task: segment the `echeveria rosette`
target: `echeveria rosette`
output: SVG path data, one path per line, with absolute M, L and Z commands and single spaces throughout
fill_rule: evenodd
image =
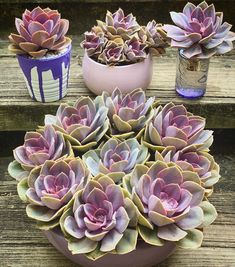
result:
M 60 223 L 61 228 L 68 242 L 68 247 L 72 254 L 86 254 L 89 258 L 94 260 L 108 253 L 125 254 L 130 252 L 136 248 L 137 239 L 138 233 L 136 229 L 137 221 L 137 209 L 125 191 L 121 186 L 115 184 L 113 180 L 107 176 L 103 175 L 92 179 L 86 186 L 85 189 L 79 191 L 70 202 L 61 218 Z
M 109 122 L 107 116 L 107 109 L 104 104 L 101 96 L 97 96 L 94 101 L 88 97 L 80 97 L 77 101 L 73 106 L 66 104 L 61 104 L 57 111 L 55 116 L 50 115 L 46 115 L 45 120 L 45 124 L 51 124 L 57 130 L 62 132 L 65 138 L 70 141 L 74 150 L 82 151 L 86 151 L 93 147 L 97 145 L 97 144 L 105 134 L 109 126 Z
M 141 43 L 141 42 L 137 37 L 133 36 L 131 39 L 126 41 L 125 44 L 124 48 L 124 52 L 126 56 L 126 59 L 134 63 L 139 61 L 143 61 L 147 56 L 146 50 L 147 46 L 146 44 Z
M 21 199 L 29 203 L 26 208 L 27 215 L 31 218 L 37 220 L 39 228 L 49 229 L 54 227 L 59 224 L 59 219 L 66 205 L 72 198 L 75 193 L 84 187 L 89 179 L 90 175 L 89 171 L 81 159 L 75 158 L 71 158 L 69 159 L 61 160 L 57 161 L 49 160 L 44 163 L 42 167 L 36 167 L 30 172 L 29 176 L 21 180 L 18 185 L 18 193 Z
M 219 166 L 215 161 L 212 155 L 205 151 L 198 151 L 195 146 L 190 146 L 180 150 L 176 151 L 175 147 L 166 147 L 161 153 L 156 150 L 155 157 L 155 161 L 159 160 L 167 162 L 167 163 L 172 162 L 176 163 L 181 169 L 186 171 L 188 170 L 196 173 L 200 176 L 201 184 L 206 190 L 205 191 L 208 197 L 213 191 L 213 187 L 219 180 L 220 176 L 219 172 L 220 170 Z
M 104 144 L 100 149 L 95 150 L 91 150 L 87 152 L 83 155 L 83 159 L 91 173 L 94 176 L 101 174 L 105 174 L 110 176 L 114 181 L 114 182 L 119 183 L 123 176 L 131 172 L 134 168 L 136 164 L 140 164 L 144 163 L 148 160 L 149 156 L 147 147 L 140 145 L 138 141 L 134 138 L 122 141 L 112 138 L 107 141 Z
M 43 9 L 39 7 L 37 7 L 30 11 L 26 9 L 22 16 L 22 19 L 16 18 L 15 20 L 15 24 L 18 34 L 10 34 L 9 38 L 12 43 L 9 47 L 11 51 L 17 54 L 28 54 L 33 57 L 38 58 L 42 57 L 49 51 L 59 51 L 65 48 L 70 45 L 71 39 L 65 36 L 69 28 L 69 21 L 65 19 L 61 19 L 60 13 L 56 10 L 52 10 L 48 8 Z
M 214 221 L 217 215 L 215 208 L 207 200 L 203 201 L 205 192 L 204 188 L 200 184 L 200 179 L 197 173 L 190 171 L 184 171 L 173 163 L 166 163 L 161 161 L 157 161 L 150 167 L 143 165 L 137 165 L 132 173 L 123 178 L 123 182 L 124 188 L 128 191 L 139 211 L 139 222 L 140 226 L 138 227 L 139 233 L 143 240 L 149 244 L 158 246 L 163 245 L 165 241 L 175 242 L 179 246 L 185 248 L 197 248 L 202 244 L 203 235 L 201 228 L 210 224 Z
M 151 50 L 155 55 L 160 54 L 164 54 L 165 52 L 165 48 L 168 46 L 166 38 L 166 33 L 162 28 L 162 24 L 159 24 L 154 20 L 148 22 L 147 26 L 142 26 L 141 28 L 138 32 L 138 36 L 143 43 L 146 43 Z
M 84 35 L 85 36 L 84 40 L 81 44 L 81 47 L 84 48 L 88 56 L 97 58 L 102 52 L 107 40 L 104 36 L 104 33 L 102 32 L 97 33 L 93 31 L 89 32 L 85 32 Z
M 19 180 L 27 176 L 32 169 L 43 164 L 47 160 L 56 160 L 67 157 L 72 157 L 74 154 L 71 146 L 69 142 L 65 140 L 62 133 L 55 130 L 51 125 L 46 126 L 38 132 L 26 132 L 24 139 L 24 145 L 20 146 L 13 150 L 15 160 L 9 164 L 8 171 L 11 176 L 17 180 Z
M 120 139 L 126 139 L 132 137 L 140 138 L 144 130 L 146 123 L 151 119 L 154 114 L 153 107 L 155 105 L 154 101 L 154 97 L 150 97 L 147 101 L 144 91 L 141 89 L 136 89 L 129 93 L 125 95 L 117 88 L 116 88 L 110 97 L 107 93 L 103 93 L 104 102 L 108 109 L 108 115 L 110 122 L 110 136 L 116 137 Z
M 124 54 L 124 44 L 122 39 L 121 38 L 117 38 L 109 42 L 108 40 L 108 42 L 105 47 L 101 54 L 98 57 L 99 62 L 100 62 L 107 65 L 116 65 L 120 64 L 126 60 L 126 58 Z
M 226 22 L 223 23 L 223 12 L 216 12 L 213 4 L 209 5 L 204 1 L 197 6 L 191 3 L 187 3 L 184 8 L 182 13 L 171 12 L 170 14 L 172 19 L 176 26 L 172 25 L 164 25 L 163 29 L 167 32 L 167 36 L 171 39 L 171 46 L 182 49 L 182 54 L 187 58 L 197 57 L 198 58 L 209 58 L 215 54 L 223 54 L 228 52 L 233 49 L 233 43 L 231 42 L 235 40 L 235 33 L 230 31 L 232 25 Z
M 200 150 L 208 150 L 213 141 L 212 131 L 208 130 L 204 130 L 205 126 L 205 119 L 199 116 L 196 116 L 186 110 L 186 108 L 182 105 L 175 105 L 172 103 L 167 103 L 164 107 L 160 106 L 154 110 L 154 115 L 151 120 L 147 124 L 143 140 L 143 143 L 150 148 L 154 150 L 162 151 L 165 147 L 170 146 L 174 146 L 178 150 L 185 148 L 187 146 L 192 145 L 196 146 Z
M 109 11 L 107 11 L 106 17 L 104 22 L 97 20 L 98 26 L 100 26 L 103 30 L 109 37 L 111 39 L 116 36 L 121 36 L 125 41 L 125 39 L 129 39 L 129 36 L 136 32 L 140 27 L 132 13 L 125 16 L 124 12 L 120 7 L 116 12 L 112 13 Z

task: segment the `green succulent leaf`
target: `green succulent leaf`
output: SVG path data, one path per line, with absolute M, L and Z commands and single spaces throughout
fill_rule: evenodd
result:
M 10 176 L 19 181 L 20 180 L 25 177 L 28 176 L 28 172 L 23 169 L 19 163 L 15 160 L 9 164 L 8 167 L 8 172 Z
M 130 180 L 131 176 L 129 175 L 125 175 L 123 178 L 123 186 L 129 193 L 130 195 L 132 192 L 132 188 L 130 184 Z
M 81 239 L 72 240 L 68 240 L 68 248 L 74 256 L 74 254 L 85 254 L 91 252 L 95 250 L 98 244 L 98 242 L 94 241 L 91 240 L 85 237 Z
M 87 258 L 88 258 L 93 261 L 97 260 L 102 257 L 106 255 L 108 253 L 100 251 L 100 246 L 99 244 L 96 248 L 96 249 L 89 253 L 85 254 Z
M 61 230 L 63 233 L 65 237 L 69 237 L 69 235 L 66 231 L 64 227 L 64 222 L 67 217 L 74 214 L 73 213 L 71 206 L 70 208 L 69 208 L 65 210 L 60 218 L 59 222 Z
M 117 245 L 115 250 L 117 254 L 125 254 L 130 252 L 136 249 L 137 240 L 138 236 L 138 231 L 134 229 L 126 229 L 123 235 L 123 236 Z
M 23 202 L 27 202 L 27 198 L 26 193 L 28 189 L 28 181 L 27 181 L 28 179 L 27 178 L 23 178 L 17 185 L 17 191 L 20 198 Z
M 59 218 L 57 218 L 54 220 L 49 222 L 45 222 L 39 221 L 37 223 L 37 228 L 39 228 L 41 230 L 47 231 L 52 229 L 58 226 L 59 224 Z
M 202 243 L 203 239 L 203 235 L 202 231 L 201 231 L 197 229 L 187 230 L 187 234 L 184 238 L 177 242 L 176 243 L 178 247 L 186 249 L 195 249 L 200 247 Z
M 138 231 L 141 237 L 146 243 L 156 246 L 162 246 L 164 245 L 164 241 L 157 236 L 157 230 L 155 229 L 150 229 L 141 225 L 138 226 Z
M 204 215 L 204 219 L 202 224 L 201 227 L 205 227 L 208 226 L 214 222 L 214 221 L 217 217 L 218 216 L 217 212 L 215 208 L 211 203 L 207 201 L 203 201 L 200 205 L 201 209 L 202 208 Z
M 28 216 L 29 217 L 36 220 L 40 221 L 45 222 L 53 221 L 55 218 L 60 217 L 63 212 L 64 207 L 58 210 L 52 210 L 44 206 L 39 206 L 31 204 L 28 204 L 26 208 L 26 212 Z
M 138 218 L 139 224 L 153 230 L 154 229 L 153 225 L 149 222 L 147 218 L 145 218 L 138 210 Z

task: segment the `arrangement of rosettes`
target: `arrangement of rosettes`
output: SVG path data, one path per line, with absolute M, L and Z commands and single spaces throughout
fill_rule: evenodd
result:
M 218 214 L 208 199 L 213 192 L 213 185 L 220 179 L 219 168 L 209 150 L 213 140 L 212 131 L 205 129 L 205 119 L 188 112 L 184 106 L 171 103 L 164 106 L 159 105 L 153 97 L 146 98 L 144 91 L 137 89 L 124 96 L 117 88 L 111 96 L 105 93 L 93 100 L 88 97 L 80 97 L 74 105 L 61 104 L 55 116 L 46 114 L 44 126 L 40 126 L 36 131 L 26 133 L 24 144 L 14 150 L 14 160 L 9 166 L 9 174 L 18 181 L 18 193 L 21 199 L 27 203 L 26 211 L 28 216 L 36 220 L 39 228 L 46 230 L 60 228 L 68 242 L 68 248 L 74 254 L 84 254 L 89 258 L 94 260 L 108 253 L 126 254 L 135 249 L 139 238 L 154 246 L 162 246 L 165 242 L 170 241 L 183 248 L 198 248 L 204 239 L 202 229 L 212 223 Z

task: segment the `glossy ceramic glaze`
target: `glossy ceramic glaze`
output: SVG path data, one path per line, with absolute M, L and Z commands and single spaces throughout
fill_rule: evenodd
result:
M 95 261 L 90 260 L 83 255 L 72 255 L 67 246 L 67 242 L 59 229 L 55 229 L 57 230 L 45 231 L 44 230 L 44 234 L 52 245 L 63 254 L 72 261 L 84 267 L 149 267 L 156 266 L 156 264 L 162 261 L 168 257 L 174 251 L 175 247 L 174 243 L 168 241 L 164 246 L 160 247 L 151 246 L 141 241 L 138 242 L 137 249 L 128 254 L 122 255 L 108 254 L 101 258 Z
M 24 55 L 19 55 L 17 56 L 19 64 L 22 70 L 30 96 L 35 100 L 41 102 L 51 102 L 59 100 L 63 98 L 67 94 L 68 80 L 69 74 L 70 60 L 71 46 L 69 46 L 64 52 L 56 56 L 38 59 L 34 59 L 28 56 Z
M 82 66 L 82 70 L 84 81 L 86 85 L 91 91 L 97 95 L 101 95 L 104 90 L 110 93 L 117 87 L 125 94 L 130 92 L 134 89 L 138 88 L 147 89 L 152 80 L 153 68 L 153 62 L 150 54 L 144 61 L 138 63 L 122 66 L 110 66 L 98 63 L 92 59 L 85 53 L 84 56 Z

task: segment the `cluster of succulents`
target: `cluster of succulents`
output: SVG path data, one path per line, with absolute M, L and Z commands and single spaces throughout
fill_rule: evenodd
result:
M 182 49 L 182 55 L 188 58 L 196 57 L 203 59 L 209 58 L 216 54 L 223 54 L 228 52 L 233 49 L 233 43 L 232 43 L 235 39 L 235 33 L 230 31 L 232 25 L 226 22 L 223 22 L 223 12 L 216 12 L 213 4 L 209 5 L 204 1 L 196 6 L 190 2 L 186 4 L 182 12 L 170 12 L 171 18 L 175 25 L 164 25 L 163 28 L 167 33 L 167 37 L 171 39 L 171 46 L 177 48 Z
M 157 54 L 161 54 L 165 52 L 164 48 L 167 47 L 166 34 L 163 30 L 161 24 L 157 24 L 154 20 L 148 23 L 147 26 L 140 26 L 133 15 L 129 14 L 126 16 L 120 7 L 116 12 L 112 13 L 107 11 L 105 22 L 97 20 L 97 25 L 93 27 L 90 32 L 84 32 L 84 39 L 81 44 L 81 45 L 85 50 L 88 56 L 97 61 L 106 65 L 124 65 L 143 61 L 151 51 Z
M 15 24 L 18 34 L 12 33 L 10 34 L 9 38 L 11 42 L 11 45 L 9 45 L 9 50 L 17 54 L 27 54 L 34 58 L 39 58 L 44 56 L 49 52 L 58 52 L 64 49 L 70 45 L 71 39 L 65 36 L 69 28 L 69 21 L 65 19 L 62 19 L 60 13 L 56 10 L 52 10 L 48 8 L 43 9 L 39 6 L 30 11 L 26 9 L 22 16 L 22 19 L 18 18 L 15 19 Z
M 213 186 L 220 178 L 218 165 L 208 151 L 212 141 L 212 131 L 205 130 L 205 119 L 188 112 L 184 106 L 170 103 L 162 107 L 152 98 L 147 99 L 141 88 L 123 96 L 117 88 L 110 97 L 105 93 L 93 100 L 88 97 L 81 97 L 74 105 L 61 104 L 55 116 L 47 115 L 45 119 L 45 125 L 38 128 L 36 132 L 26 133 L 24 144 L 13 151 L 15 159 L 9 166 L 9 174 L 18 180 L 18 194 L 27 205 L 26 212 L 29 217 L 36 220 L 39 228 L 46 230 L 59 229 L 68 242 L 68 249 L 74 254 L 84 254 L 90 259 L 94 260 L 108 253 L 124 254 L 133 251 L 140 239 L 153 246 L 162 246 L 169 241 L 183 248 L 196 248 L 201 245 L 203 238 L 203 228 L 211 224 L 217 216 L 216 210 L 208 200 L 213 191 Z M 137 26 L 130 17 L 130 26 L 124 33 Z

